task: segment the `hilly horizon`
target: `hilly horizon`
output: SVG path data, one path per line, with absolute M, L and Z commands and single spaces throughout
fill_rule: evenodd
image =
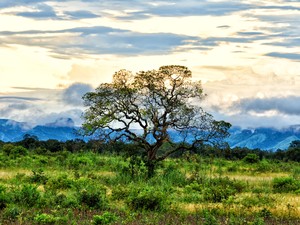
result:
M 280 129 L 268 127 L 261 127 L 250 129 L 243 129 L 237 126 L 233 126 L 229 131 L 231 135 L 226 140 L 231 148 L 240 147 L 245 147 L 251 149 L 273 150 L 282 149 L 282 150 L 287 149 L 292 141 L 296 140 L 300 140 L 300 125 L 293 125 L 288 127 Z M 42 125 L 30 126 L 30 124 L 7 119 L 0 119 L 0 140 L 6 142 L 16 142 L 22 140 L 25 134 L 36 136 L 40 140 L 45 140 L 54 139 L 60 141 L 64 141 L 78 139 L 85 139 L 77 133 L 79 126 L 75 126 L 74 121 L 70 118 L 58 118 L 56 121 Z M 179 134 L 172 133 L 173 138 L 176 138 L 180 139 Z

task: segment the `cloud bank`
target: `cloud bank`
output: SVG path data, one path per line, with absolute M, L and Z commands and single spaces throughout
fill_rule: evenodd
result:
M 216 1 L 212 0 L 144 1 L 132 0 L 128 1 L 118 0 L 111 1 L 81 0 L 1 0 L 0 5 L 0 20 L 5 21 L 0 28 L 0 54 L 5 56 L 0 63 L 0 118 L 8 118 L 36 123 L 49 123 L 60 117 L 73 117 L 76 124 L 81 124 L 80 116 L 83 110 L 81 96 L 94 88 L 101 82 L 109 82 L 114 72 L 120 69 L 139 70 L 155 69 L 162 65 L 177 64 L 186 66 L 192 70 L 195 80 L 202 79 L 204 91 L 209 95 L 203 104 L 206 109 L 218 118 L 246 127 L 274 125 L 280 127 L 300 122 L 299 108 L 300 102 L 300 2 L 291 0 L 265 1 L 227 0 Z

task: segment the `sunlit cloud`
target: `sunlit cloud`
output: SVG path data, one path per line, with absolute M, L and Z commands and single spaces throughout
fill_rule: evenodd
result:
M 36 123 L 49 123 L 61 117 L 70 117 L 79 125 L 81 121 L 80 116 L 83 110 L 81 97 L 85 92 L 93 90 L 102 82 L 110 82 L 113 73 L 121 69 L 136 71 L 154 69 L 163 65 L 178 64 L 189 67 L 193 73 L 193 79 L 202 80 L 204 90 L 208 95 L 203 106 L 216 117 L 244 127 L 265 125 L 284 126 L 293 124 L 300 119 L 297 109 L 300 99 L 300 2 L 291 0 L 270 0 L 255 1 L 243 0 L 239 1 L 215 0 L 142 1 L 134 0 L 127 1 L 119 0 L 111 1 L 83 0 L 1 0 L 0 5 L 0 53 L 3 57 L 0 62 L 0 118 L 7 118 Z

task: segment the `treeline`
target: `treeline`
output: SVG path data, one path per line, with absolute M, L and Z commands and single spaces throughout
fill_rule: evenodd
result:
M 114 142 L 106 143 L 95 140 L 90 140 L 86 142 L 81 139 L 69 140 L 65 142 L 51 139 L 45 141 L 39 140 L 36 136 L 28 135 L 24 135 L 23 140 L 16 142 L 6 142 L 0 141 L 0 148 L 10 154 L 9 152 L 15 152 L 15 154 L 25 154 L 25 152 L 33 151 L 39 154 L 53 153 L 57 152 L 66 151 L 73 153 L 91 151 L 97 153 L 122 155 L 126 155 L 130 156 L 135 155 L 140 155 L 141 152 L 137 146 L 133 144 L 121 142 Z M 188 153 L 192 154 L 197 154 L 202 156 L 218 158 L 222 158 L 230 160 L 237 160 L 244 159 L 249 154 L 255 154 L 258 160 L 266 159 L 275 160 L 300 162 L 300 139 L 292 142 L 287 150 L 283 150 L 279 149 L 275 151 L 256 149 L 250 149 L 246 147 L 239 147 L 231 148 L 228 146 L 220 148 L 207 145 L 197 146 Z M 182 151 L 172 155 L 173 158 L 180 157 L 186 153 L 186 151 Z

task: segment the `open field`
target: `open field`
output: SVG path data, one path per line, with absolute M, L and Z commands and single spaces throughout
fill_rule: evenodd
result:
M 271 161 L 264 159 L 253 163 L 246 160 L 227 160 L 220 158 L 202 157 L 198 155 L 190 155 L 179 158 L 166 160 L 157 167 L 155 176 L 150 179 L 146 178 L 146 167 L 138 157 L 133 160 L 128 158 L 111 154 L 101 154 L 90 152 L 82 152 L 72 153 L 65 151 L 53 153 L 49 152 L 39 153 L 32 151 L 21 154 L 9 154 L 0 150 L 0 224 L 207 224 L 250 224 L 254 225 L 271 224 L 300 224 L 300 164 L 293 162 Z

